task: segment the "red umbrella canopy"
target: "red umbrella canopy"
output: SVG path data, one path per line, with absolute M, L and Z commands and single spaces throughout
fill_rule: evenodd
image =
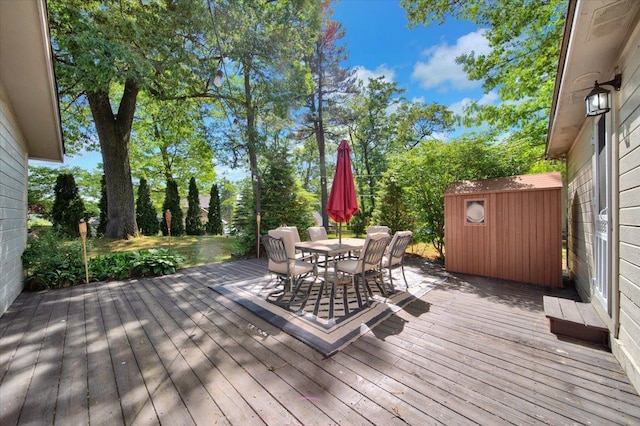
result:
M 353 215 L 359 212 L 350 158 L 350 148 L 346 140 L 342 140 L 338 148 L 336 170 L 326 208 L 329 216 L 338 223 L 345 223 L 349 221 Z

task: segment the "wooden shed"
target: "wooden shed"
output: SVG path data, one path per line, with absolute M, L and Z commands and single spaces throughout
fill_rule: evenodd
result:
M 559 172 L 472 181 L 458 182 L 450 185 L 445 192 L 445 268 L 449 271 L 538 284 L 555 287 L 562 287 L 562 221 L 561 200 L 562 178 Z

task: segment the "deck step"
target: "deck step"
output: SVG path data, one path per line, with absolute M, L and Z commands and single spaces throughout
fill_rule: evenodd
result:
M 590 303 L 577 302 L 573 300 L 548 296 L 544 296 L 543 300 L 545 315 L 550 321 L 550 329 L 552 333 L 598 344 L 609 347 L 609 330 Z

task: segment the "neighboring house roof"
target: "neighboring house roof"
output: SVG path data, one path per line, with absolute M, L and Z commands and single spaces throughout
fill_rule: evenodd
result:
M 585 119 L 585 96 L 593 89 L 595 81 L 603 82 L 612 79 L 616 72 L 617 59 L 624 44 L 623 42 L 640 7 L 640 0 L 609 0 L 591 1 L 569 0 L 563 40 L 560 54 L 548 129 L 546 154 L 548 158 L 563 158 L 570 149 Z M 622 79 L 623 89 L 625 84 L 625 75 Z M 609 90 L 613 88 L 605 86 Z
M 513 176 L 473 181 L 463 181 L 450 184 L 445 191 L 445 195 L 475 194 L 518 191 L 539 190 L 558 188 L 562 188 L 563 184 L 560 172 L 547 173 Z
M 52 51 L 49 33 L 46 4 L 44 0 L 26 0 L 10 1 L 0 0 L 0 78 L 17 121 L 26 142 L 29 158 L 56 161 L 62 161 L 64 152 L 57 88 L 54 71 Z

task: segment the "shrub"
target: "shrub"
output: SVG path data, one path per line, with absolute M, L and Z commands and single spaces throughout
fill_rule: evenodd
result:
M 55 199 L 52 211 L 52 221 L 54 226 L 60 230 L 66 235 L 72 237 L 79 237 L 78 223 L 84 217 L 85 213 L 84 203 L 80 197 L 76 183 L 72 174 L 60 174 L 57 178 L 54 190 L 55 195 Z
M 23 267 L 27 273 L 25 284 L 28 290 L 35 291 L 50 288 L 66 287 L 85 280 L 82 243 L 78 240 L 66 240 L 58 229 L 44 229 L 29 236 L 26 248 L 22 256 Z
M 157 218 L 157 212 L 152 203 L 151 200 L 149 187 L 145 178 L 141 178 L 138 190 L 138 197 L 136 201 L 136 219 L 139 230 L 143 235 L 152 236 L 157 235 L 159 230 L 159 224 Z
M 22 256 L 23 265 L 27 273 L 25 284 L 26 289 L 32 291 L 63 287 L 84 283 L 86 279 L 84 265 L 82 245 L 80 240 L 66 240 L 54 229 L 41 231 L 38 235 L 29 236 L 27 248 Z M 127 278 L 137 276 L 150 276 L 170 274 L 176 271 L 184 259 L 166 249 L 152 249 L 146 251 L 117 253 L 88 259 L 89 281 L 102 281 Z
M 195 178 L 191 177 L 189 186 L 188 199 L 188 206 L 185 229 L 187 235 L 203 235 L 203 227 L 201 219 L 201 212 L 198 189 L 196 183 Z
M 210 191 L 210 196 L 208 216 L 208 221 L 206 227 L 207 233 L 214 235 L 219 235 L 223 233 L 223 228 L 222 223 L 221 212 L 220 197 L 218 188 L 217 184 L 213 184 Z
M 165 213 L 167 209 L 171 211 L 172 216 L 171 227 L 171 236 L 181 236 L 184 232 L 183 213 L 180 204 L 180 198 L 177 183 L 172 179 L 167 181 L 167 185 L 165 195 L 162 212 L 163 218 L 161 225 L 161 229 L 164 236 L 168 235 L 168 231 Z
M 144 251 L 125 252 L 91 258 L 89 262 L 90 281 L 102 281 L 122 279 L 138 276 L 154 276 L 170 274 L 175 272 L 183 260 L 180 256 L 173 254 L 167 249 L 152 249 Z

